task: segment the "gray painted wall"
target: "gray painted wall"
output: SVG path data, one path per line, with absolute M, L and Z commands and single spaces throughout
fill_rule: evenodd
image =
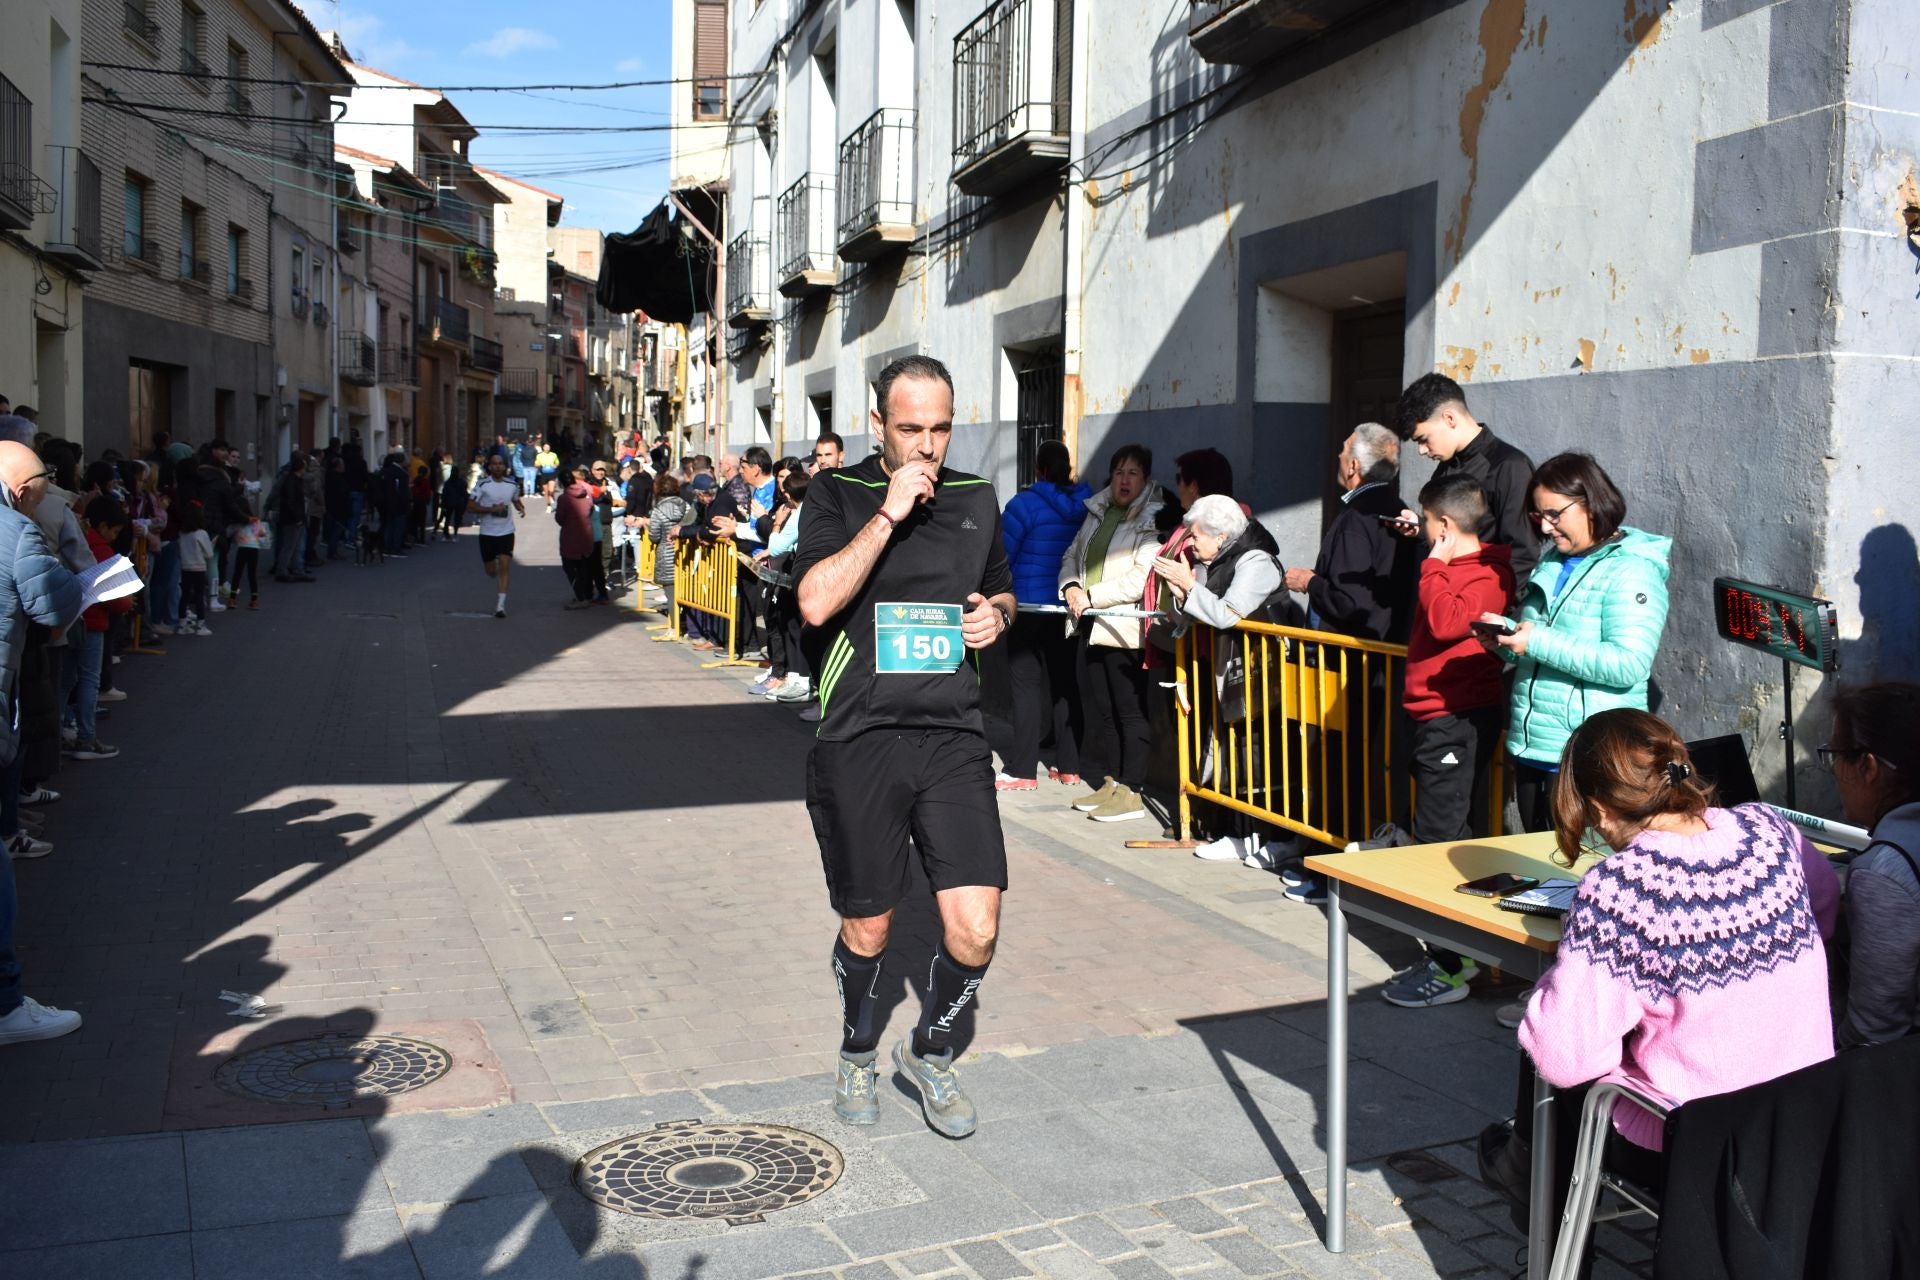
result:
M 272 348 L 93 299 L 88 302 L 85 341 L 85 366 L 88 380 L 86 439 L 90 454 L 109 448 L 129 452 L 129 361 L 137 359 L 173 367 L 172 430 L 175 438 L 200 444 L 214 437 L 216 390 L 234 392 L 233 419 L 228 438 L 241 450 L 253 445 L 257 456 L 267 456 L 270 436 L 256 434 L 255 397 L 274 395 Z

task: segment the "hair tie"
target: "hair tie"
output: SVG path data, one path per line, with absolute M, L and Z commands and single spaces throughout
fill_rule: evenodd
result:
M 1688 763 L 1676 760 L 1668 763 L 1665 767 L 1667 778 L 1671 786 L 1678 786 L 1691 776 L 1692 770 Z

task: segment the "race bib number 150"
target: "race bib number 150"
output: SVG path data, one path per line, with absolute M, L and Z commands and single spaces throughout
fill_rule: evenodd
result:
M 956 671 L 965 656 L 961 629 L 962 607 L 958 605 L 916 603 L 879 603 L 875 605 L 876 674 L 944 674 Z

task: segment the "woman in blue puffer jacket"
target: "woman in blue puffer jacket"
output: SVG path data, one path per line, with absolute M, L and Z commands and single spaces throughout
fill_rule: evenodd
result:
M 1012 745 L 995 785 L 1000 790 L 1035 790 L 1043 716 L 1051 715 L 1055 746 L 1052 776 L 1064 782 L 1078 783 L 1081 711 L 1072 640 L 1059 616 L 1020 614 L 1010 634 L 1009 658 L 1014 718 Z M 1072 482 L 1071 456 L 1063 443 L 1050 440 L 1039 445 L 1035 462 L 1036 482 L 1010 499 L 1002 516 L 1003 538 L 1018 601 L 1030 604 L 1060 604 L 1058 581 L 1062 560 L 1083 522 L 1089 486 Z
M 1571 451 L 1549 459 L 1537 468 L 1529 484 L 1529 511 L 1550 543 L 1521 592 L 1516 631 L 1489 644 L 1495 652 L 1515 665 L 1505 746 L 1515 775 L 1520 821 L 1526 831 L 1553 830 L 1552 793 L 1563 748 L 1576 729 L 1591 715 L 1620 706 L 1646 711 L 1648 682 L 1668 612 L 1670 539 L 1624 526 L 1625 502 L 1618 490 L 1592 456 Z

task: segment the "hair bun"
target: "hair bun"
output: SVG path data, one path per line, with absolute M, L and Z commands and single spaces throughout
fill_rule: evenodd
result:
M 1667 778 L 1671 785 L 1678 786 L 1687 780 L 1692 774 L 1691 766 L 1687 762 L 1676 760 L 1668 763 L 1665 767 Z

